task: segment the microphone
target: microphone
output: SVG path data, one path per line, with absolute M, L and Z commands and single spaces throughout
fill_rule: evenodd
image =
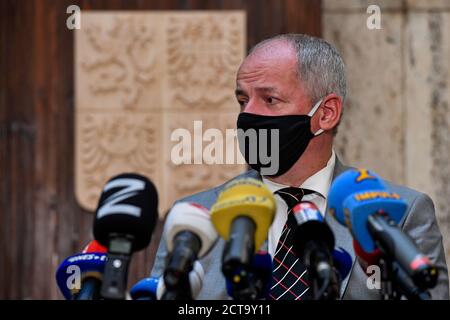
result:
M 333 251 L 335 242 L 334 236 L 332 231 L 324 221 L 322 216 L 315 203 L 304 201 L 293 207 L 293 213 L 297 222 L 297 226 L 294 231 L 293 236 L 294 241 L 293 249 L 310 272 L 312 277 L 318 280 L 318 288 L 313 287 L 317 299 L 321 298 L 323 294 L 326 299 L 330 294 L 325 294 L 332 279 L 333 263 L 331 252 Z
M 189 290 L 191 299 L 196 299 L 199 295 L 203 285 L 203 280 L 205 275 L 203 267 L 199 261 L 194 261 L 192 269 L 189 273 L 188 280 L 188 285 L 186 286 Z M 172 292 L 168 295 L 163 275 L 159 279 L 157 290 L 157 294 L 156 296 L 158 300 L 173 300 L 177 297 L 172 296 Z
M 393 279 L 392 279 L 400 290 L 400 293 L 404 295 L 409 300 L 430 300 L 431 296 L 428 291 L 423 291 L 417 288 L 411 279 L 405 271 L 394 261 L 392 265 Z M 382 252 L 378 249 L 371 253 L 365 252 L 357 242 L 353 239 L 353 245 L 355 253 L 361 262 L 360 261 L 360 265 L 366 270 L 369 265 L 379 265 L 382 258 Z
M 244 179 L 236 179 L 226 185 L 211 209 L 211 220 L 214 226 L 221 237 L 227 241 L 224 250 L 222 260 L 222 271 L 224 275 L 228 280 L 237 285 L 242 281 L 246 283 L 249 271 L 252 257 L 264 242 L 267 236 L 268 230 L 273 220 L 276 209 L 276 203 L 271 191 L 260 181 L 250 178 Z
M 377 265 L 382 257 L 383 254 L 380 249 L 377 248 L 373 251 L 369 253 L 363 250 L 356 240 L 354 238 L 353 240 L 353 246 L 355 253 L 358 258 L 360 258 L 360 265 L 365 269 L 370 265 Z
M 349 170 L 337 177 L 330 187 L 329 202 L 330 213 L 336 217 L 339 222 L 344 221 L 354 238 L 365 252 L 373 253 L 378 247 L 383 254 L 399 264 L 421 290 L 434 287 L 437 281 L 437 269 L 426 256 L 420 253 L 412 239 L 400 229 L 397 225 L 401 220 L 407 209 L 407 204 L 398 194 L 388 191 L 378 176 L 367 170 Z
M 360 169 L 358 170 L 348 170 L 336 177 L 332 184 L 331 184 L 328 196 L 328 213 L 332 215 L 341 225 L 347 227 L 347 220 L 350 213 L 344 214 L 343 201 L 350 195 L 357 192 L 371 190 L 385 190 L 386 187 L 381 178 L 373 172 L 366 169 Z
M 156 189 L 152 182 L 143 176 L 131 173 L 124 173 L 111 178 L 106 184 L 102 192 L 96 212 L 93 229 L 95 238 L 100 244 L 108 249 L 108 256 L 101 289 L 101 296 L 106 299 L 125 299 L 129 263 L 133 252 L 143 249 L 149 244 L 157 218 L 158 197 Z
M 377 213 L 368 217 L 368 222 L 367 226 L 371 235 L 376 239 L 377 246 L 385 253 L 400 265 L 412 278 L 418 287 L 422 290 L 432 288 L 436 285 L 437 281 L 438 270 L 431 262 L 428 257 L 422 254 L 417 248 L 413 240 L 398 227 L 394 220 L 389 217 L 381 208 Z
M 270 293 L 273 266 L 272 257 L 267 252 L 259 251 L 252 257 L 252 260 L 248 272 L 247 281 L 243 281 L 235 283 L 226 278 L 226 286 L 228 295 L 236 300 L 248 300 L 267 299 Z
M 106 250 L 102 249 L 95 241 L 91 241 L 81 254 L 76 254 L 65 259 L 58 268 L 56 275 L 57 284 L 61 292 L 66 300 L 94 300 L 99 299 L 101 282 L 102 276 L 107 259 Z
M 337 248 L 339 249 L 334 248 L 331 254 L 332 254 L 333 264 L 337 271 L 338 271 L 341 280 L 345 279 L 349 274 L 351 270 L 353 263 L 352 257 L 351 256 L 346 250 L 342 248 Z
M 82 253 L 90 253 L 94 252 L 105 253 L 107 252 L 107 248 L 103 246 L 95 240 L 93 240 L 89 242 L 83 250 Z
M 190 202 L 181 202 L 174 205 L 169 214 L 166 222 L 164 231 L 166 244 L 169 252 L 168 261 L 164 274 L 164 283 L 166 288 L 166 292 L 163 297 L 164 300 L 173 299 L 185 299 L 189 300 L 192 298 L 191 289 L 187 278 L 189 273 L 192 269 L 194 261 L 206 255 L 215 243 L 218 237 L 217 233 L 211 222 L 209 211 L 201 205 Z
M 149 277 L 151 278 L 146 278 L 141 280 L 132 287 L 130 291 L 130 296 L 131 296 L 133 300 L 157 300 L 157 292 L 159 281 L 160 279 L 156 277 Z

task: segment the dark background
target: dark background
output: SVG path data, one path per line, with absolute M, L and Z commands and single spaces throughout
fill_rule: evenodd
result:
M 54 279 L 55 269 L 64 258 L 80 251 L 91 239 L 93 214 L 80 208 L 74 197 L 74 33 L 66 28 L 66 7 L 76 3 L 82 10 L 245 10 L 247 15 L 247 48 L 263 39 L 276 34 L 289 32 L 321 35 L 321 1 L 315 0 L 190 1 L 160 0 L 147 1 L 131 0 L 76 1 L 72 0 L 0 0 L 0 170 L 1 176 L 0 209 L 0 299 L 50 299 L 61 298 Z M 146 251 L 134 256 L 129 279 L 130 286 L 141 278 L 148 276 L 161 233 L 161 220 L 150 246 Z

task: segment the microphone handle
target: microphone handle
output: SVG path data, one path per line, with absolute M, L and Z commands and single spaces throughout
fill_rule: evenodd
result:
M 189 278 L 189 274 L 185 274 L 180 278 L 177 281 L 175 286 L 167 286 L 166 277 L 164 277 L 164 280 L 166 284 L 166 290 L 163 295 L 162 294 L 161 300 L 180 300 L 189 301 L 193 300 L 191 290 L 190 282 Z
M 306 243 L 302 257 L 302 261 L 305 265 L 308 268 L 312 271 L 312 275 L 317 276 L 320 280 L 324 280 L 324 278 L 331 276 L 332 268 L 332 260 L 330 252 L 326 244 L 322 241 L 313 241 L 311 240 Z
M 333 300 L 339 298 L 339 288 L 336 288 L 338 280 L 336 277 L 337 270 L 333 267 L 331 254 L 325 241 L 315 241 L 311 240 L 306 243 L 302 257 L 302 261 L 306 267 L 310 270 L 310 280 L 313 284 L 312 286 L 313 298 L 321 300 Z
M 100 291 L 101 285 L 102 283 L 100 279 L 93 277 L 88 277 L 83 280 L 81 288 L 77 295 L 76 294 L 75 300 L 99 300 L 100 298 Z
M 254 249 L 254 237 L 256 229 L 256 226 L 253 220 L 245 216 L 238 216 L 233 221 L 231 226 L 229 239 L 224 250 L 222 270 L 225 276 L 229 277 L 233 277 L 235 272 L 242 268 L 247 269 L 248 270 Z
M 232 296 L 234 300 L 257 300 L 261 294 L 263 290 L 263 286 L 264 284 L 262 280 L 257 277 L 252 271 L 247 278 L 239 283 L 231 283 L 232 287 Z
M 393 281 L 397 286 L 401 293 L 409 300 L 430 300 L 431 298 L 429 292 L 426 291 L 422 291 L 414 284 L 412 280 L 407 274 L 399 265 L 399 264 L 393 261 L 392 265 L 394 277 Z
M 369 216 L 367 222 L 369 231 L 379 247 L 388 257 L 397 262 L 412 279 L 416 285 L 423 289 L 433 288 L 436 284 L 437 278 L 437 271 L 435 267 L 427 263 L 414 263 L 418 261 L 423 261 L 424 255 L 419 251 L 411 238 L 400 229 L 393 219 L 388 216 L 383 214 L 376 213 Z
M 195 234 L 189 231 L 181 231 L 175 236 L 174 243 L 174 247 L 173 251 L 170 255 L 169 261 L 164 274 L 165 285 L 169 288 L 176 286 L 178 279 L 183 277 L 188 274 L 192 270 L 193 264 L 197 257 L 202 245 L 200 238 Z
M 128 273 L 128 267 L 131 259 L 130 255 L 108 253 L 108 259 L 106 263 L 105 268 L 101 290 L 101 296 L 105 299 L 124 300 L 126 296 L 126 292 Z

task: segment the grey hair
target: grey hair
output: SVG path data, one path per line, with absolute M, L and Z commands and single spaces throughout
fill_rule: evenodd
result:
M 323 39 L 303 34 L 282 34 L 265 40 L 257 44 L 250 50 L 249 55 L 256 50 L 275 40 L 285 40 L 295 49 L 297 57 L 297 72 L 300 80 L 305 86 L 313 103 L 330 93 L 334 93 L 341 97 L 344 103 L 347 89 L 345 64 L 337 49 Z

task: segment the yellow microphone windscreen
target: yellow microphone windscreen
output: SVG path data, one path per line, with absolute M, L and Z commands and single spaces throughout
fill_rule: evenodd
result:
M 216 202 L 211 209 L 211 219 L 214 226 L 221 237 L 228 241 L 231 226 L 234 219 L 241 216 L 247 217 L 254 221 L 256 226 L 255 239 L 255 253 L 267 238 L 268 230 L 273 220 L 276 210 L 276 202 L 272 193 L 265 184 L 258 180 L 251 178 L 234 180 L 225 186 L 224 190 L 220 193 Z

